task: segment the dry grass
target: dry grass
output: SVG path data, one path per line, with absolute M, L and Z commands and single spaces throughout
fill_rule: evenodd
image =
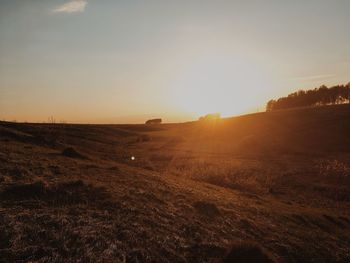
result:
M 334 160 L 325 160 L 318 162 L 319 174 L 322 176 L 335 179 L 337 180 L 341 179 L 345 179 L 350 177 L 350 166 L 347 164 L 343 162 L 336 159 L 332 159 Z
M 256 257 L 252 261 L 278 259 L 283 262 L 347 262 L 350 254 L 350 234 L 349 171 L 350 163 L 348 134 L 350 129 L 345 117 L 349 114 L 348 107 L 336 111 L 332 108 L 315 110 L 277 112 L 247 116 L 206 125 L 193 123 L 152 127 L 143 125 L 84 125 L 0 123 L 0 262 L 222 262 L 230 254 L 236 262 L 241 258 Z M 68 148 L 88 158 L 68 158 L 61 152 Z M 254 240 L 258 245 L 242 242 Z M 326 129 L 319 129 L 327 122 Z
M 188 178 L 209 183 L 215 185 L 228 188 L 255 193 L 267 193 L 277 186 L 279 180 L 289 172 L 287 171 L 282 171 L 278 165 L 271 163 L 269 164 L 263 161 L 251 160 L 230 159 L 214 158 L 207 157 L 205 158 L 193 158 L 189 161 L 186 157 L 176 159 L 168 169 L 167 171 L 174 174 Z

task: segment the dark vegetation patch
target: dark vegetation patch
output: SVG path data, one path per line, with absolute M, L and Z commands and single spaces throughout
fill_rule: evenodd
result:
M 52 174 L 57 175 L 61 174 L 62 172 L 60 166 L 55 165 L 52 165 L 48 166 L 49 171 L 50 170 Z
M 190 262 L 207 262 L 211 259 L 220 259 L 226 253 L 226 249 L 223 247 L 217 244 L 213 243 L 199 243 L 190 247 L 188 252 L 189 252 L 191 256 L 190 258 Z
M 338 263 L 346 263 L 350 262 L 350 255 L 345 258 L 341 259 L 335 262 Z
M 96 187 L 90 184 L 87 184 L 81 180 L 74 181 L 71 181 L 49 185 L 46 184 L 42 181 L 38 181 L 31 183 L 12 184 L 5 187 L 0 193 L 0 195 L 3 200 L 14 201 L 25 201 L 30 200 L 41 201 L 55 206 L 75 204 L 88 204 L 106 200 L 110 197 L 103 188 Z
M 86 156 L 85 156 L 79 152 L 74 148 L 73 147 L 69 147 L 67 148 L 62 151 L 62 155 L 66 156 L 66 157 L 82 159 L 87 159 Z
M 142 134 L 137 137 L 137 142 L 146 142 L 151 141 L 151 137 L 149 135 L 145 134 Z
M 202 215 L 209 217 L 215 217 L 220 215 L 220 212 L 216 205 L 212 203 L 203 201 L 198 201 L 194 203 L 193 206 L 197 211 L 199 213 Z
M 19 167 L 15 167 L 11 169 L 9 169 L 6 171 L 8 176 L 9 176 L 14 179 L 21 179 L 27 176 L 28 175 L 28 171 L 24 168 Z
M 167 153 L 164 152 L 160 152 L 162 153 L 156 153 L 151 155 L 150 160 L 154 162 L 169 162 L 175 157 L 171 154 Z
M 54 147 L 60 145 L 60 142 L 55 134 L 53 134 L 51 128 L 43 129 L 38 125 L 33 127 L 32 125 L 28 124 L 24 125 L 19 123 L 2 123 L 2 127 L 0 127 L 0 138 L 4 138 L 13 141 L 35 145 Z
M 294 221 L 301 225 L 306 226 L 310 226 L 310 223 L 306 217 L 302 215 L 298 214 L 293 214 L 292 217 L 292 219 L 296 220 Z
M 44 182 L 40 181 L 36 181 L 38 182 L 31 183 L 27 183 L 21 184 L 23 183 L 14 184 L 7 186 L 2 190 L 0 194 L 2 198 L 2 199 L 7 200 L 5 199 L 12 200 L 10 199 L 17 200 L 36 199 L 42 197 L 44 194 L 46 186 L 45 186 Z
M 152 262 L 152 258 L 150 254 L 147 250 L 143 249 L 134 249 L 127 254 L 126 258 L 126 262 L 140 263 L 143 262 Z
M 222 263 L 277 263 L 278 261 L 270 254 L 266 251 L 260 246 L 254 243 L 244 242 L 245 243 L 240 243 L 234 244 L 228 253 L 222 261 Z
M 10 245 L 10 241 L 12 237 L 12 235 L 10 230 L 8 227 L 8 222 L 7 218 L 3 215 L 0 214 L 0 255 L 2 249 L 7 249 Z M 1 263 L 1 259 L 0 261 Z
M 0 137 L 5 138 L 11 139 L 17 141 L 26 142 L 30 142 L 33 138 L 34 137 L 29 134 L 12 129 L 7 128 L 3 127 L 0 127 Z
M 340 216 L 339 219 L 347 223 L 348 224 L 350 224 L 350 219 L 344 216 Z
M 345 229 L 346 227 L 346 225 L 341 221 L 332 216 L 328 215 L 323 215 L 326 220 L 327 218 L 327 220 L 340 228 Z
M 244 218 L 239 220 L 239 227 L 243 230 L 247 232 L 254 233 L 258 232 L 258 230 L 252 221 Z
M 112 165 L 114 166 L 106 167 L 105 169 L 113 171 L 120 171 L 120 168 L 118 166 Z
M 6 228 L 10 234 L 7 239 L 6 246 L 0 249 L 0 262 L 112 262 L 117 262 L 118 254 L 123 248 L 117 245 L 113 232 L 116 226 L 114 222 L 103 213 L 103 210 L 75 207 L 67 210 L 57 209 L 44 210 L 40 209 L 30 213 L 28 209 L 19 211 L 14 215 L 11 215 L 11 221 L 6 222 Z
M 164 130 L 162 126 L 153 126 L 141 124 L 128 125 L 124 125 L 123 124 L 119 125 L 111 126 L 112 127 L 117 127 L 117 128 L 126 130 L 136 132 L 146 132 L 159 131 Z
M 323 185 L 317 184 L 313 186 L 313 190 L 319 194 L 319 195 L 336 201 L 349 202 L 350 202 L 350 189 L 348 185 L 344 185 L 334 186 L 322 184 Z

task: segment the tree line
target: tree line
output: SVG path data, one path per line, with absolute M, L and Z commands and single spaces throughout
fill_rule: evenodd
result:
M 327 105 L 342 104 L 346 104 L 350 103 L 350 82 L 346 85 L 340 85 L 334 86 L 329 88 L 323 85 L 321 87 L 309 90 L 300 90 L 296 92 L 292 93 L 285 97 L 282 97 L 276 100 L 269 100 L 266 106 L 266 111 L 271 111 L 290 108 L 303 107 L 307 107 Z

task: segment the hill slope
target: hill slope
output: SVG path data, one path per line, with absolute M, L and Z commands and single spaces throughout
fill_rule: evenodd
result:
M 89 125 L 0 123 L 0 257 L 3 262 L 23 261 L 60 262 L 65 261 L 126 262 L 220 262 L 233 242 L 253 241 L 258 243 L 282 262 L 346 262 L 350 255 L 350 140 L 350 106 L 342 106 L 293 110 L 249 115 L 208 123 L 200 122 L 154 126 L 138 125 Z

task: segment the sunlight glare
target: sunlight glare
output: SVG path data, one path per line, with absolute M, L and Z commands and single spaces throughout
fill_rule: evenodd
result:
M 191 64 L 188 68 L 182 70 L 175 82 L 175 87 L 171 88 L 175 102 L 180 109 L 188 112 L 197 117 L 214 112 L 220 112 L 223 117 L 249 112 L 256 111 L 258 106 L 265 102 L 266 94 L 261 93 L 273 85 L 266 70 L 257 63 L 241 57 L 216 56 L 214 57 L 208 57 Z

